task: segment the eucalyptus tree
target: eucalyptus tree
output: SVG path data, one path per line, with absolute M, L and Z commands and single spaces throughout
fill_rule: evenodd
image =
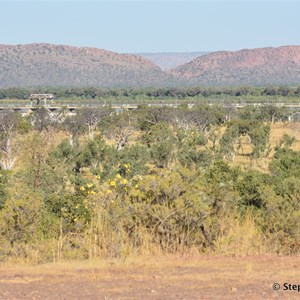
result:
M 91 141 L 94 137 L 94 133 L 100 120 L 105 117 L 110 115 L 112 111 L 110 107 L 103 107 L 101 108 L 85 108 L 81 110 L 78 111 L 78 119 L 82 121 L 84 125 L 88 127 L 88 134 Z
M 103 118 L 99 123 L 99 128 L 108 139 L 114 140 L 116 147 L 118 151 L 124 148 L 129 142 L 130 138 L 133 134 L 137 127 L 137 121 L 136 114 L 137 113 L 133 112 L 126 111 L 119 114 L 113 114 L 109 116 Z
M 175 118 L 172 122 L 176 122 L 178 127 L 184 129 L 182 130 L 187 131 L 194 128 L 201 132 L 202 132 L 206 131 L 213 120 L 213 116 L 207 107 L 201 106 L 196 106 L 190 109 L 189 108 L 185 106 L 181 106 L 175 113 L 174 111 Z
M 36 130 L 39 131 L 47 130 L 54 126 L 55 122 L 51 115 L 49 110 L 47 108 L 43 107 L 41 107 L 34 111 L 29 117 L 31 123 Z
M 170 127 L 170 125 L 164 122 L 160 122 L 155 125 L 151 127 L 148 131 L 144 133 L 142 137 L 142 141 L 147 145 L 150 151 L 151 158 L 155 165 L 160 168 L 168 167 L 174 158 L 174 154 L 176 145 L 176 138 L 174 135 L 173 131 Z
M 12 140 L 18 128 L 18 124 L 19 124 L 21 120 L 21 116 L 18 112 L 10 111 L 6 113 L 0 114 L 0 148 L 1 156 L 0 165 L 2 169 L 9 170 L 14 166 L 16 159 L 16 151 L 14 151 L 12 144 Z
M 137 116 L 137 123 L 142 131 L 146 131 L 150 129 L 150 127 L 155 125 L 160 122 L 171 123 L 174 121 L 174 117 L 176 112 L 174 108 L 165 106 L 153 107 L 140 106 L 136 112 Z

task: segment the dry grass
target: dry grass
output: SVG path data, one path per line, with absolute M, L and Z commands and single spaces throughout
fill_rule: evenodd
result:
M 272 147 L 276 146 L 282 137 L 285 133 L 291 136 L 296 138 L 296 142 L 293 144 L 292 149 L 295 150 L 299 151 L 300 149 L 300 123 L 295 123 L 291 122 L 286 124 L 281 123 L 277 123 L 273 125 L 272 124 L 271 131 L 270 139 L 271 145 Z
M 250 213 L 242 217 L 240 215 L 236 215 L 232 214 L 228 216 L 224 216 L 220 223 L 220 234 L 215 243 L 215 254 L 232 255 L 254 255 L 266 253 L 268 252 L 266 242 L 263 234 L 259 230 L 255 223 L 255 221 Z
M 253 168 L 258 170 L 262 172 L 268 172 L 268 166 L 271 161 L 274 154 L 274 149 L 279 143 L 284 134 L 287 134 L 291 136 L 296 138 L 296 142 L 292 145 L 291 149 L 298 151 L 300 150 L 300 123 L 289 122 L 285 124 L 283 123 L 276 123 L 271 126 L 270 139 L 270 145 L 272 149 L 268 157 L 257 159 L 259 160 L 251 160 L 250 153 L 251 155 L 251 146 L 247 138 L 243 139 L 242 147 L 233 164 L 233 165 L 237 166 L 241 166 L 243 168 Z

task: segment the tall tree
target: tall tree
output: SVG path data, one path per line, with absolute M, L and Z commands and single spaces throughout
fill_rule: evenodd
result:
M 16 159 L 16 154 L 13 148 L 12 143 L 12 139 L 14 134 L 17 130 L 18 125 L 21 120 L 21 115 L 13 111 L 9 111 L 9 112 L 4 114 L 0 114 L 0 154 L 1 152 L 0 165 L 2 169 L 8 170 L 12 169 L 15 163 Z

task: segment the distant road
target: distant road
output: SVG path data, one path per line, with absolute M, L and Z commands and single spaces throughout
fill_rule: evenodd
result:
M 102 101 L 90 101 L 72 102 L 70 101 L 62 103 L 61 101 L 52 101 L 44 105 L 38 105 L 40 106 L 29 104 L 26 105 L 24 100 L 14 101 L 0 101 L 0 112 L 4 112 L 10 110 L 21 112 L 23 114 L 29 113 L 42 107 L 44 107 L 53 112 L 63 109 L 67 110 L 74 113 L 77 110 L 85 108 L 91 108 L 104 107 L 108 105 L 117 111 L 128 110 L 132 110 L 137 109 L 139 104 L 133 103 L 106 103 Z M 288 109 L 292 111 L 300 111 L 300 103 L 241 103 L 219 102 L 214 103 L 210 103 L 207 105 L 220 105 L 224 107 L 229 107 L 239 109 L 249 105 L 258 107 L 266 105 L 272 105 L 278 107 L 283 107 Z M 150 107 L 155 106 L 163 107 L 164 106 L 177 108 L 181 102 L 176 102 L 152 101 L 148 101 L 148 103 L 140 103 Z M 195 105 L 192 103 L 188 103 L 189 107 L 193 107 Z

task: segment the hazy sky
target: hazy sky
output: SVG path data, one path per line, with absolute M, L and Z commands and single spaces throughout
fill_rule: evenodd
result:
M 61 1 L 0 1 L 0 44 L 21 44 L 39 42 L 95 47 L 120 52 L 166 52 L 232 50 L 247 48 L 287 45 L 300 45 L 300 2 L 296 1 L 193 1 Z

